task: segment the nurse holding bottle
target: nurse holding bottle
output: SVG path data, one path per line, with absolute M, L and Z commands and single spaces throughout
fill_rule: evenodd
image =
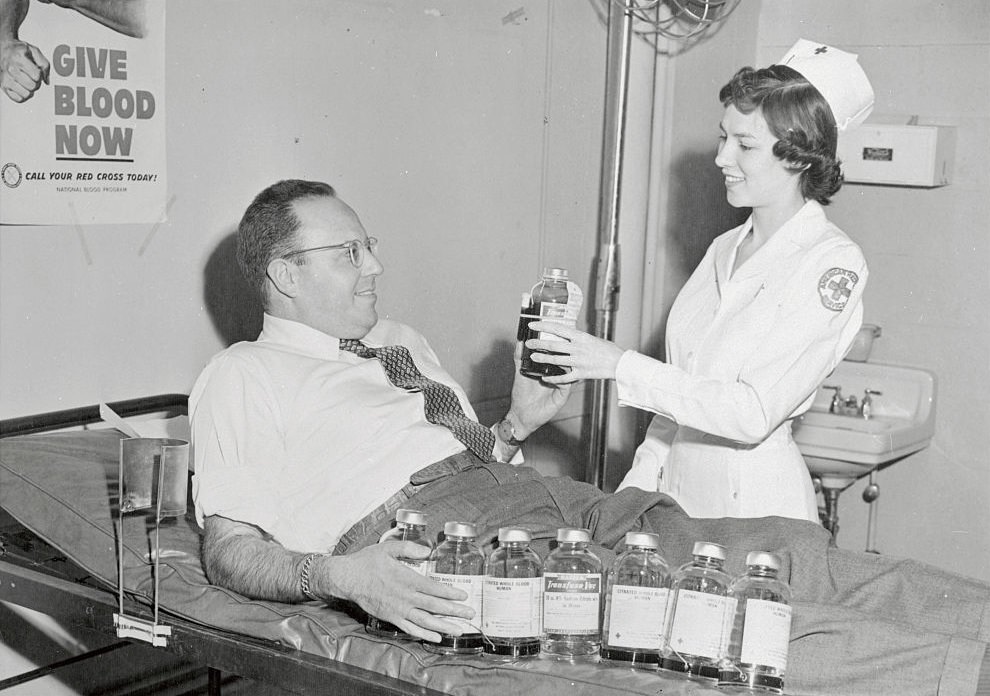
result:
M 874 93 L 854 54 L 800 39 L 777 64 L 758 70 L 743 67 L 718 93 L 724 108 L 715 163 L 723 173 L 729 204 L 753 209 L 746 223 L 717 237 L 673 304 L 666 329 L 666 363 L 580 331 L 555 324 L 534 323 L 531 328 L 560 335 L 568 342 L 528 341 L 528 347 L 556 351 L 559 355 L 535 354 L 534 359 L 571 368 L 564 376 L 544 378 L 547 383 L 568 383 L 583 379 L 615 379 L 618 402 L 656 413 L 620 488 L 631 486 L 668 493 L 693 517 L 756 517 L 773 515 L 820 521 L 811 477 L 791 434 L 791 421 L 810 408 L 816 389 L 844 356 L 862 323 L 862 295 L 869 272 L 860 248 L 826 218 L 824 208 L 843 182 L 836 153 L 837 132 L 860 124 L 872 109 Z

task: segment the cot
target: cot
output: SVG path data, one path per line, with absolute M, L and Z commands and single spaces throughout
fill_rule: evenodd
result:
M 364 632 L 361 611 L 351 605 L 287 604 L 251 600 L 207 582 L 199 560 L 199 533 L 189 505 L 187 516 L 163 521 L 160 531 L 159 584 L 160 622 L 172 630 L 161 649 L 209 669 L 209 693 L 220 694 L 225 676 L 233 674 L 295 693 L 389 694 L 479 694 L 486 696 L 513 692 L 554 696 L 715 693 L 710 686 L 657 673 L 590 661 L 564 662 L 543 658 L 504 662 L 484 656 L 446 657 L 429 653 L 416 644 L 382 640 Z M 0 506 L 18 530 L 0 537 L 0 600 L 41 611 L 63 623 L 115 636 L 113 614 L 118 610 L 117 581 L 118 566 L 117 485 L 120 433 L 114 429 L 69 429 L 101 420 L 97 405 L 0 421 Z M 149 554 L 153 526 L 143 514 L 124 517 L 123 575 L 126 614 L 150 619 L 155 580 Z M 150 413 L 185 414 L 186 396 L 174 393 L 109 404 L 124 417 Z M 971 676 L 944 693 L 973 693 Z M 16 548 L 13 537 L 41 539 L 26 552 Z M 47 544 L 56 550 L 52 555 L 36 551 Z M 945 675 L 947 688 L 954 677 Z

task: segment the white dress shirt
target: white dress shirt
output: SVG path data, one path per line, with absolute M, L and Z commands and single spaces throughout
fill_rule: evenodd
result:
M 341 534 L 410 481 L 408 476 L 425 466 L 465 449 L 447 428 L 425 421 L 422 393 L 408 393 L 391 385 L 378 359 L 363 359 L 339 349 L 339 340 L 303 324 L 265 314 L 262 334 L 257 341 L 234 344 L 214 357 L 201 374 L 189 396 L 195 468 L 193 484 L 197 522 L 213 514 L 258 526 L 292 551 L 325 551 L 332 548 Z M 468 417 L 476 417 L 464 392 L 442 368 L 424 337 L 406 325 L 382 319 L 362 341 L 373 347 L 401 344 L 409 349 L 421 373 L 454 389 Z

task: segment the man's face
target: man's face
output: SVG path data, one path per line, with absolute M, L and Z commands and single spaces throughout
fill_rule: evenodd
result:
M 296 298 L 300 321 L 337 338 L 361 339 L 377 322 L 375 285 L 377 276 L 383 272 L 383 267 L 374 254 L 366 250 L 360 268 L 353 266 L 347 248 L 311 251 L 295 257 L 298 268 L 299 293 Z M 297 237 L 298 249 L 304 249 L 344 243 L 352 240 L 367 241 L 367 235 L 355 212 L 339 199 L 328 197 L 316 197 L 297 200 L 293 205 L 301 224 Z

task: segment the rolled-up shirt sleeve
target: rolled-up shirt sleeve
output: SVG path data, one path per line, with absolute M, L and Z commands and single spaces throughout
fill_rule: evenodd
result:
M 281 415 L 275 411 L 278 401 L 271 392 L 271 387 L 231 356 L 221 356 L 214 361 L 199 379 L 190 396 L 192 433 L 195 446 L 193 487 L 197 522 L 202 526 L 205 516 L 217 515 L 252 524 L 272 533 L 279 526 L 282 514 L 272 503 L 273 478 L 278 476 L 285 457 L 283 438 L 280 432 Z

